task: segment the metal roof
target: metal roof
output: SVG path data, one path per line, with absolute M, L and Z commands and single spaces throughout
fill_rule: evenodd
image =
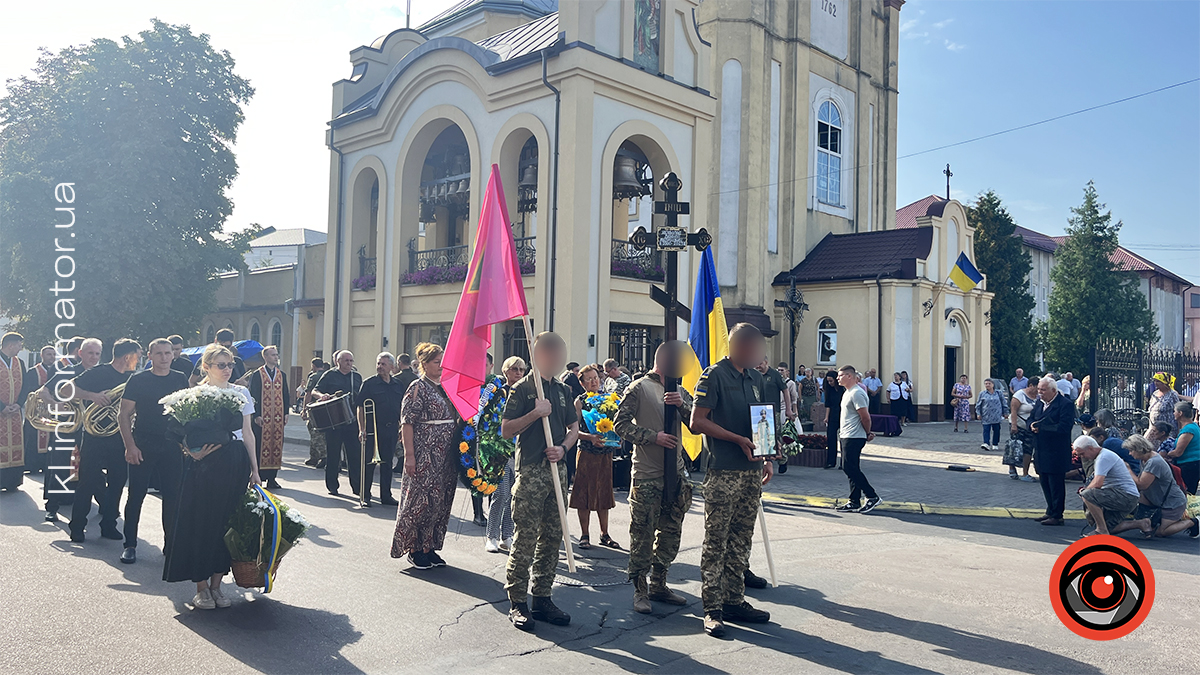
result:
M 558 40 L 558 13 L 555 12 L 544 17 L 490 37 L 477 43 L 481 47 L 499 55 L 501 61 L 507 61 L 551 47 Z
M 250 248 L 297 246 L 323 243 L 327 242 L 327 233 L 304 228 L 279 229 L 279 230 L 252 240 L 249 244 Z
M 935 195 L 930 195 L 918 201 L 896 210 L 896 229 L 919 227 L 916 222 L 918 218 L 928 215 L 934 216 L 941 215 L 943 209 L 948 200 L 942 198 Z
M 534 18 L 541 17 L 558 10 L 558 0 L 462 0 L 418 27 L 417 31 L 424 32 L 434 31 L 466 15 L 479 11 L 492 11 L 500 13 L 523 14 Z
M 775 277 L 772 285 L 787 285 L 793 277 L 798 284 L 885 278 L 916 279 L 916 260 L 927 260 L 932 247 L 933 227 L 926 226 L 859 233 L 826 235 L 804 259 L 790 271 L 782 272 Z

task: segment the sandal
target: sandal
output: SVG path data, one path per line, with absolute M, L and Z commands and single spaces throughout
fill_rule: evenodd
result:
M 606 533 L 601 535 L 600 541 L 600 545 L 617 550 L 623 550 L 620 544 L 616 542 Z
M 581 549 L 586 550 L 591 548 L 590 540 L 589 535 L 584 534 L 579 537 L 579 541 L 578 546 Z

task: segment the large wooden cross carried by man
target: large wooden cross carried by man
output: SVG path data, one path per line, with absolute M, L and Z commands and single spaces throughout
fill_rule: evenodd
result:
M 692 234 L 678 224 L 678 216 L 690 214 L 690 203 L 678 201 L 678 193 L 683 183 L 674 172 L 669 172 L 659 183 L 665 198 L 654 202 L 654 214 L 664 216 L 664 223 L 655 229 L 657 250 L 664 253 L 667 260 L 664 290 L 652 284 L 650 288 L 650 297 L 664 308 L 664 341 L 677 340 L 677 318 L 690 322 L 692 311 L 678 300 L 678 253 L 693 245 L 700 252 L 711 245 L 712 239 L 704 227 Z M 669 504 L 674 501 L 678 482 L 673 480 L 677 466 L 674 457 L 675 448 L 667 449 L 667 459 L 664 463 L 665 477 L 664 501 Z M 664 374 L 664 388 L 666 392 L 676 392 L 680 382 L 678 358 L 673 358 L 670 372 Z M 630 238 L 630 243 L 639 250 L 644 250 L 650 246 L 650 234 L 640 225 Z M 674 429 L 676 411 L 675 406 L 664 404 L 664 431 Z

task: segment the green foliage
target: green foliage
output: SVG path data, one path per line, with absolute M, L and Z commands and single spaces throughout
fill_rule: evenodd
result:
M 1029 293 L 1028 276 L 1032 268 L 1030 256 L 1022 247 L 1021 239 L 1015 235 L 1016 224 L 995 193 L 990 190 L 979 196 L 974 205 L 968 208 L 968 221 L 976 228 L 974 250 L 977 269 L 987 277 L 987 290 L 995 294 L 991 306 L 991 373 L 1005 377 L 1019 367 L 1034 373 L 1036 342 L 1032 326 L 1033 296 Z
M 1055 253 L 1055 265 L 1051 274 L 1053 286 L 1049 299 L 1049 317 L 1046 334 L 1047 364 L 1055 370 L 1081 372 L 1086 370 L 1089 349 L 1105 338 L 1128 340 L 1142 344 L 1158 340 L 1158 331 L 1135 273 L 1119 269 L 1109 258 L 1118 248 L 1121 221 L 1113 222 L 1111 214 L 1101 202 L 1093 185 L 1090 181 L 1085 189 L 1083 203 L 1072 211 L 1074 216 L 1068 220 L 1067 238 Z
M 33 348 L 52 339 L 58 322 L 73 323 L 62 334 L 98 336 L 108 345 L 122 336 L 145 340 L 174 333 L 193 336 L 202 317 L 215 308 L 216 273 L 239 268 L 255 229 L 222 238 L 221 227 L 233 208 L 225 193 L 238 172 L 232 146 L 243 117 L 242 107 L 254 93 L 247 80 L 236 75 L 230 53 L 212 49 L 208 36 L 154 20 L 151 29 L 119 42 L 101 38 L 54 53 L 43 51 L 31 75 L 12 80 L 7 95 L 0 99 L 0 238 L 12 261 L 0 270 L 0 295 L 6 299 L 4 310 Z M 71 255 L 76 271 L 59 286 L 71 290 L 54 295 L 56 257 Z M 74 203 L 55 201 L 56 184 L 74 183 Z M 73 307 L 58 305 L 54 301 L 73 297 Z M 72 251 L 55 253 L 56 237 L 61 247 Z M 59 272 L 71 272 L 63 260 Z

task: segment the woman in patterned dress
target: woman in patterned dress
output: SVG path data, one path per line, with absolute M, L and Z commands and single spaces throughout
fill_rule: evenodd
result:
M 456 444 L 459 416 L 440 385 L 443 349 L 435 344 L 421 343 L 415 351 L 422 377 L 408 388 L 402 403 L 401 420 L 404 447 L 414 450 L 405 454 L 396 526 L 391 551 L 392 558 L 399 558 L 407 554 L 409 562 L 418 570 L 447 565 L 437 552 L 442 548 L 455 493 L 458 473 Z
M 613 448 L 605 446 L 602 436 L 580 431 L 576 475 L 568 506 L 577 510 L 581 529 L 579 540 L 579 549 L 590 549 L 590 513 L 596 512 L 601 531 L 598 544 L 621 551 L 621 546 L 609 536 L 609 511 L 616 506 L 613 490 Z M 580 369 L 579 379 L 586 392 L 575 399 L 576 417 L 582 421 L 584 411 L 592 410 L 586 399 L 601 392 L 599 367 L 593 364 Z
M 955 384 L 952 391 L 955 427 L 954 431 L 957 433 L 959 421 L 963 422 L 963 432 L 969 432 L 970 410 L 970 400 L 972 396 L 972 389 L 968 383 L 968 378 L 965 374 L 960 377 L 959 383 Z

